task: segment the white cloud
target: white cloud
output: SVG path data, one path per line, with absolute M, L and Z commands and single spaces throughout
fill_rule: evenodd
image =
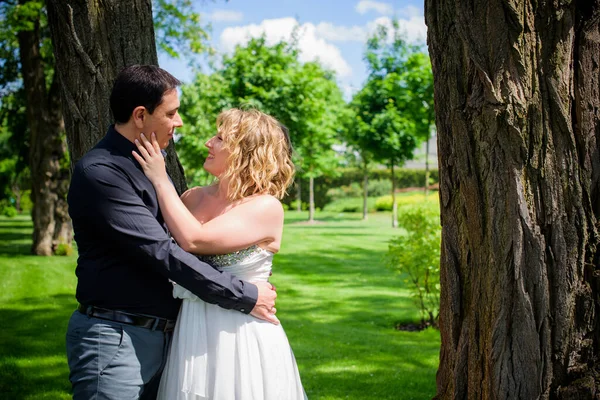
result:
M 424 18 L 421 10 L 417 7 L 409 5 L 399 9 L 395 10 L 395 13 L 400 16 L 407 18 L 417 17 Z
M 356 11 L 361 14 L 364 14 L 372 10 L 380 14 L 389 15 L 393 13 L 393 8 L 391 4 L 368 0 L 360 0 L 355 7 Z
M 343 42 L 352 41 L 364 42 L 366 33 L 364 27 L 358 26 L 353 26 L 349 27 L 343 26 L 337 26 L 327 22 L 320 22 L 316 27 L 316 33 L 321 37 L 326 40 Z
M 346 77 L 352 75 L 352 70 L 350 66 L 342 56 L 340 50 L 335 46 L 327 42 L 325 38 L 320 35 L 317 28 L 311 23 L 306 23 L 299 26 L 298 48 L 300 49 L 299 60 L 303 62 L 318 60 L 325 66 L 335 71 L 341 77 Z M 221 47 L 225 52 L 232 52 L 236 45 L 245 43 L 251 38 L 261 37 L 264 33 L 268 45 L 272 45 L 282 40 L 289 40 L 294 30 L 298 23 L 294 18 L 289 17 L 287 18 L 264 20 L 258 25 L 254 24 L 243 26 L 225 28 L 220 37 Z
M 318 60 L 326 67 L 335 71 L 340 78 L 349 78 L 352 74 L 352 68 L 344 58 L 339 48 L 331 42 L 357 42 L 363 44 L 376 30 L 378 25 L 385 25 L 390 31 L 393 29 L 391 17 L 383 16 L 375 19 L 363 26 L 351 26 L 335 25 L 329 22 L 322 22 L 316 25 L 312 23 L 306 23 L 299 25 L 296 19 L 290 17 L 264 20 L 259 24 L 229 27 L 223 30 L 220 36 L 220 49 L 227 53 L 234 51 L 236 45 L 243 45 L 251 38 L 265 36 L 267 44 L 272 45 L 282 40 L 289 41 L 295 28 L 298 28 L 298 47 L 300 51 L 299 59 L 303 62 Z M 423 17 L 417 8 L 408 6 L 402 9 L 406 17 L 398 20 L 399 28 L 408 42 L 418 42 L 423 43 L 426 39 L 427 30 Z M 345 95 L 349 96 L 352 91 L 348 88 L 344 88 Z
M 210 20 L 218 22 L 238 22 L 243 20 L 243 13 L 237 11 L 225 10 L 216 10 L 206 16 Z
M 408 19 L 399 19 L 398 22 L 400 32 L 404 33 L 404 38 L 409 42 L 413 43 L 418 42 L 426 42 L 427 28 L 425 24 L 423 16 L 415 16 Z M 369 36 L 374 33 L 379 25 L 386 26 L 390 32 L 393 28 L 392 19 L 388 17 L 380 17 L 375 20 L 367 24 L 367 31 Z

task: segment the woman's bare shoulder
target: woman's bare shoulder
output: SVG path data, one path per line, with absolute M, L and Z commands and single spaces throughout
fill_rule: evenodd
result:
M 256 212 L 266 213 L 267 215 L 276 216 L 283 215 L 283 208 L 282 204 L 279 199 L 271 195 L 266 194 L 264 195 L 259 195 L 253 196 L 247 199 L 244 203 L 247 209 L 251 209 Z
M 186 204 L 196 204 L 202 201 L 202 198 L 209 194 L 214 190 L 212 186 L 197 186 L 189 189 L 181 195 L 181 200 Z

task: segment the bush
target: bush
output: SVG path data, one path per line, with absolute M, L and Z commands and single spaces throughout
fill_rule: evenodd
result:
M 327 192 L 327 196 L 333 201 L 340 199 L 350 198 L 354 198 L 362 196 L 363 189 L 361 185 L 357 183 L 352 183 L 352 184 L 334 188 L 329 189 Z
M 338 213 L 345 212 L 362 212 L 363 208 L 363 197 L 355 197 L 353 198 L 347 198 L 336 200 L 326 205 L 324 208 L 325 211 L 338 212 Z M 376 198 L 372 197 L 367 197 L 367 208 L 368 212 L 375 212 L 375 204 Z
M 363 172 L 357 168 L 345 168 L 337 170 L 337 176 L 323 176 L 316 178 L 314 183 L 315 199 L 315 207 L 322 208 L 327 204 L 336 199 L 341 197 L 333 197 L 328 194 L 330 189 L 354 185 L 352 190 L 359 188 L 354 194 L 349 194 L 345 197 L 357 197 L 362 195 Z M 423 187 L 425 179 L 425 170 L 417 170 L 400 168 L 395 170 L 396 184 L 397 188 L 419 187 Z M 376 182 L 372 187 L 370 183 L 368 188 L 374 192 L 368 196 L 374 196 L 386 194 L 391 192 L 391 174 L 389 169 L 374 169 L 369 172 L 369 181 Z M 307 202 L 309 197 L 309 188 L 308 179 L 303 179 L 298 178 L 301 183 L 301 194 L 303 202 Z M 283 200 L 284 203 L 290 205 L 296 198 L 297 185 L 293 185 L 289 188 L 287 196 Z M 433 184 L 438 182 L 438 170 L 430 170 L 430 180 Z M 387 184 L 378 182 L 389 181 L 390 185 L 389 190 L 385 191 L 379 187 Z
M 386 260 L 388 267 L 404 275 L 421 314 L 421 324 L 436 326 L 439 315 L 440 279 L 439 275 L 440 263 L 441 230 L 439 216 L 439 208 L 433 204 L 421 204 L 414 206 L 404 206 L 399 214 L 398 221 L 399 227 L 404 228 L 407 233 L 390 240 Z
M 295 211 L 297 210 L 298 202 L 299 201 L 295 200 L 291 202 L 288 207 L 289 210 Z M 309 207 L 308 203 L 303 201 L 301 204 L 301 209 L 304 211 L 306 211 L 310 208 Z
M 59 243 L 56 247 L 54 253 L 55 255 L 60 256 L 69 256 L 73 254 L 73 247 L 71 244 L 63 243 Z
M 32 203 L 30 195 L 31 195 L 31 190 L 27 189 L 29 190 L 24 190 L 21 195 L 21 200 L 20 198 L 21 203 L 20 205 L 22 214 L 30 214 L 33 207 L 33 203 Z
M 333 201 L 340 199 L 362 197 L 363 193 L 363 184 L 361 183 L 354 182 L 348 185 L 332 188 L 327 191 L 327 196 Z M 369 180 L 367 185 L 368 197 L 376 197 L 385 195 L 391 192 L 392 185 L 390 180 L 381 179 L 379 180 Z
M 11 218 L 17 215 L 18 213 L 17 209 L 16 209 L 11 200 L 12 199 L 3 199 L 1 200 L 0 201 L 0 215 L 2 215 Z
M 374 197 L 383 196 L 387 194 L 391 193 L 392 185 L 391 180 L 385 179 L 380 179 L 378 180 L 370 180 L 368 183 L 368 195 Z
M 406 205 L 415 205 L 425 203 L 430 204 L 438 204 L 439 200 L 437 192 L 431 192 L 426 199 L 424 193 L 420 192 L 407 192 L 409 193 L 396 194 L 396 198 L 397 204 L 399 208 Z M 392 211 L 393 202 L 392 195 L 385 195 L 377 198 L 375 205 L 376 211 Z
M 16 216 L 18 214 L 17 210 L 14 206 L 10 205 L 2 205 L 0 211 L 0 213 L 4 216 L 11 218 Z
M 392 211 L 393 201 L 391 194 L 387 196 L 382 196 L 376 199 L 375 208 L 376 206 L 376 211 Z

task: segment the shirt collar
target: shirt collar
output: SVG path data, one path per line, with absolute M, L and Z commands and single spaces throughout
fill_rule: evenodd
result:
M 137 151 L 137 146 L 121 134 L 115 129 L 114 125 L 110 125 L 107 132 L 106 139 L 109 145 L 117 149 L 121 153 L 129 158 L 134 159 L 131 153 L 133 150 Z M 167 151 L 165 149 L 161 149 L 161 153 L 166 159 L 167 155 Z
M 130 141 L 116 130 L 112 124 L 108 129 L 106 140 L 109 145 L 119 151 L 123 155 L 130 158 L 133 158 L 131 152 L 137 149 L 134 143 Z

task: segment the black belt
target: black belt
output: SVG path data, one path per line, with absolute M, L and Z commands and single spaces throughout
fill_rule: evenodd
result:
M 78 307 L 79 312 L 89 317 L 93 317 L 145 328 L 155 331 L 172 332 L 175 326 L 175 321 L 157 317 L 135 314 L 114 310 L 107 309 L 91 306 L 80 305 Z

